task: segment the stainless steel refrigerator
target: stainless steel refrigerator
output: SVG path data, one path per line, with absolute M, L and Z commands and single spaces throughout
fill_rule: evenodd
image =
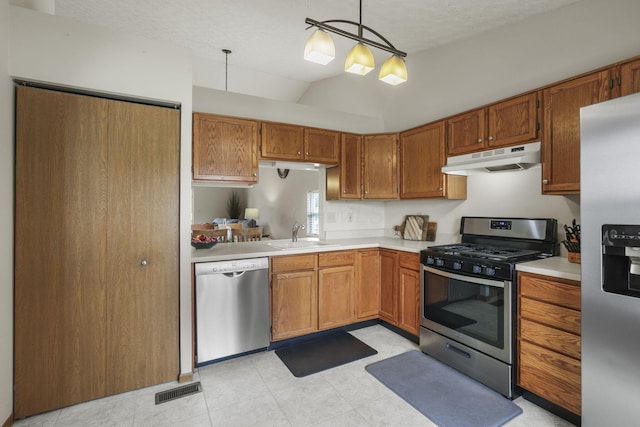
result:
M 582 425 L 587 426 L 640 426 L 640 93 L 590 106 L 581 108 L 581 197 L 582 359 Z

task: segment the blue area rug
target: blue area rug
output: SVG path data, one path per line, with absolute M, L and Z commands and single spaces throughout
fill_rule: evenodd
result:
M 500 426 L 522 413 L 522 409 L 505 397 L 420 351 L 415 350 L 365 366 L 366 370 L 403 399 L 440 427 L 479 427 Z

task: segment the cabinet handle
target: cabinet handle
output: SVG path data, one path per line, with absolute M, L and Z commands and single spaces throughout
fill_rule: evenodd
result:
M 437 189 L 439 190 L 438 191 L 442 192 L 443 190 L 443 188 L 441 187 Z
M 301 155 L 301 152 L 299 151 L 298 150 L 297 155 Z
M 543 179 L 542 183 L 546 185 L 549 184 L 549 180 L 547 179 Z
M 492 141 L 494 138 L 491 136 L 489 136 L 488 139 L 488 141 Z
M 306 154 L 304 155 L 307 155 L 308 157 L 309 153 L 308 151 L 304 153 Z
M 140 263 L 141 266 L 144 267 L 148 265 L 148 264 L 147 260 L 142 260 Z
M 477 143 L 482 143 L 483 141 L 483 139 L 482 138 L 478 138 L 477 141 Z
M 257 177 L 257 173 L 253 173 L 253 177 Z

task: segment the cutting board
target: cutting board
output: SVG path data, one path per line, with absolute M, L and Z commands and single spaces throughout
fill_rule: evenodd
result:
M 428 215 L 407 215 L 402 225 L 394 227 L 396 231 L 398 231 L 404 240 L 431 241 L 436 241 L 437 223 L 428 221 Z

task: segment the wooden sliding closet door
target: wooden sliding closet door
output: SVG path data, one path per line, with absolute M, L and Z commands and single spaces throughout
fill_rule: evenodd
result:
M 18 87 L 16 131 L 15 304 L 15 398 L 14 417 L 19 417 L 103 396 L 105 389 L 106 367 L 105 314 L 107 243 L 105 239 L 107 210 L 107 156 L 108 102 L 102 99 L 23 87 Z
M 178 376 L 178 300 L 179 110 L 34 88 L 17 87 L 16 119 L 16 175 L 14 416 L 18 418 L 128 390 L 172 380 Z
M 107 363 L 107 395 L 177 379 L 179 371 L 179 316 L 178 312 L 179 288 L 178 284 L 179 252 L 179 110 L 130 103 L 118 102 L 111 105 L 110 146 L 109 177 L 108 248 L 110 268 L 107 272 L 107 314 Z

